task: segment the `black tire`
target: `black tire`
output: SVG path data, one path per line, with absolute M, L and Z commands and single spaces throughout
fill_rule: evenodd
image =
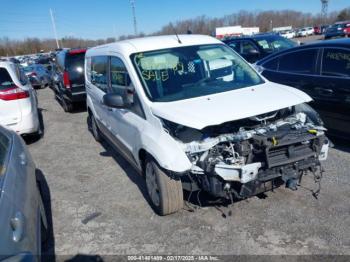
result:
M 44 213 L 45 218 L 41 214 L 40 221 L 41 238 L 41 242 L 42 244 L 47 242 L 49 237 L 48 221 L 47 220 L 45 206 L 43 200 L 43 194 L 40 180 L 37 180 L 37 185 L 39 198 L 40 208 L 42 209 L 40 213 Z
M 90 114 L 89 115 L 89 129 L 90 129 L 92 134 L 94 138 L 97 142 L 101 142 L 102 141 L 102 137 L 99 129 L 95 118 L 94 117 L 92 113 Z
M 182 185 L 180 179 L 171 178 L 166 174 L 152 158 L 147 158 L 145 165 L 145 175 L 147 191 L 154 209 L 158 214 L 162 216 L 174 213 L 182 209 L 183 207 L 183 192 Z M 156 200 L 158 195 L 158 201 Z
M 39 120 L 39 127 L 37 132 L 35 132 L 32 136 L 35 138 L 33 139 L 40 140 L 43 136 L 44 132 L 43 129 L 42 124 Z
M 40 220 L 42 221 L 40 221 L 41 237 L 41 243 L 44 244 L 48 241 L 49 237 L 49 229 L 46 227 L 45 227 L 43 219 L 45 218 L 41 217 Z
M 61 99 L 62 106 L 65 112 L 72 112 L 73 110 L 73 104 L 65 99 L 62 95 L 61 97 L 62 101 Z

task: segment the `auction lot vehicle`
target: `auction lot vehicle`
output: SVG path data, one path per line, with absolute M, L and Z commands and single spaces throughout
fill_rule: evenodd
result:
M 44 88 L 50 85 L 51 82 L 50 75 L 47 69 L 43 65 L 39 64 L 35 64 L 25 67 L 23 67 L 23 69 L 26 75 L 34 88 Z
M 314 28 L 312 27 L 304 27 L 306 28 L 302 28 L 298 30 L 297 35 L 299 37 L 305 37 L 310 36 L 314 34 Z
M 1 227 L 0 242 L 0 261 L 35 261 L 41 253 L 41 243 L 45 240 L 47 231 L 47 222 L 43 203 L 39 189 L 40 183 L 37 181 L 35 165 L 30 155 L 22 138 L 14 132 L 0 126 L 0 223 Z
M 54 85 L 54 89 L 55 95 L 61 104 L 65 112 L 71 112 L 74 107 L 74 103 L 83 102 L 86 100 L 86 96 L 84 74 L 84 60 L 86 49 L 65 49 L 56 54 L 56 73 Z
M 304 103 L 312 101 L 310 97 L 299 90 L 270 82 L 262 77 L 245 61 L 230 48 L 218 40 L 208 36 L 193 35 L 151 37 L 122 41 L 92 48 L 87 51 L 85 61 L 85 72 L 90 130 L 97 141 L 105 138 L 112 146 L 116 147 L 135 168 L 145 176 L 147 190 L 154 208 L 160 215 L 166 215 L 177 211 L 183 207 L 183 190 L 194 191 L 203 190 L 216 197 L 228 200 L 246 198 L 274 188 L 284 183 L 291 189 L 296 189 L 300 177 L 310 171 L 315 175 L 322 171 L 320 161 L 327 158 L 328 142 L 317 114 Z
M 295 31 L 291 30 L 286 31 L 280 32 L 280 35 L 285 38 L 290 39 L 295 38 L 296 36 L 296 35 Z
M 329 133 L 333 135 L 345 138 L 349 138 L 350 132 L 350 65 L 350 39 L 339 39 L 335 40 L 323 41 L 287 50 L 280 53 L 269 56 L 257 63 L 258 70 L 267 78 L 271 81 L 295 87 L 309 94 L 314 100 L 312 107 L 318 111 L 325 123 L 325 126 L 329 129 Z
M 335 37 L 349 37 L 350 35 L 350 21 L 346 21 L 342 22 L 338 22 L 326 29 L 324 38 L 327 39 L 329 39 Z
M 249 62 L 253 63 L 271 54 L 272 53 L 276 52 L 297 46 L 297 43 L 276 34 L 260 34 L 249 37 L 245 37 L 228 39 L 223 41 L 225 43 L 238 53 Z
M 20 66 L 11 62 L 0 62 L 0 124 L 13 130 L 22 135 L 32 134 L 39 135 L 41 134 L 41 126 L 39 120 L 38 113 L 36 92 L 31 85 Z

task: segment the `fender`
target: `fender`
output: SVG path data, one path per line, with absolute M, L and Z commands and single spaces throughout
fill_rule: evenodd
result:
M 178 173 L 183 173 L 191 169 L 192 164 L 178 142 L 162 129 L 156 132 L 153 128 L 151 133 L 150 129 L 146 128 L 142 134 L 141 141 L 142 144 L 135 153 L 137 153 L 135 159 L 139 159 L 138 153 L 142 148 L 151 155 L 158 163 L 161 167 L 167 170 Z

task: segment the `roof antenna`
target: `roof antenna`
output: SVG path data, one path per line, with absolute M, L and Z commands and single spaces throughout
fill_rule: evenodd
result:
M 175 28 L 171 22 L 170 24 L 177 38 L 179 44 L 182 44 L 182 42 L 179 37 L 177 33 Z

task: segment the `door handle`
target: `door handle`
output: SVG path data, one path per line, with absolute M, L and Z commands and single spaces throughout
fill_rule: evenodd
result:
M 315 88 L 315 89 L 319 94 L 328 95 L 332 95 L 334 93 L 333 89 L 319 88 Z
M 14 242 L 19 242 L 23 238 L 24 228 L 24 217 L 22 213 L 21 212 L 17 212 L 15 215 L 15 217 L 10 220 L 10 225 L 12 229 L 12 238 Z

